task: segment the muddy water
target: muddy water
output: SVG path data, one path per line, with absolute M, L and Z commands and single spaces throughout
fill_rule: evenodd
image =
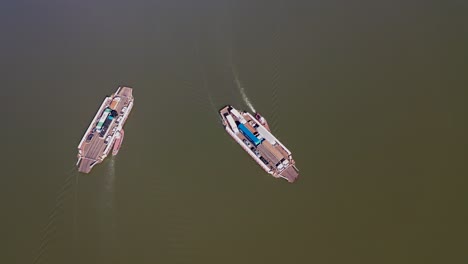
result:
M 467 5 L 460 1 L 412 3 L 405 1 L 380 2 L 324 1 L 47 1 L 3 1 L 0 5 L 0 63 L 3 100 L 1 198 L 2 263 L 393 263 L 467 263 L 466 195 L 467 125 Z M 301 173 L 300 180 L 293 184 L 270 177 L 223 131 L 216 112 L 226 103 L 249 111 L 253 108 L 266 117 L 275 134 L 293 153 Z M 134 86 L 135 106 L 126 125 L 126 137 L 118 155 L 95 167 L 90 175 L 78 174 L 74 168 L 77 144 L 105 95 L 114 92 L 118 85 Z

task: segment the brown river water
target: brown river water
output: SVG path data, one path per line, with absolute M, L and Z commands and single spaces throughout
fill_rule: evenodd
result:
M 0 78 L 2 82 L 1 177 L 0 263 L 234 263 L 398 264 L 433 263 L 468 263 L 467 126 L 468 102 L 468 4 L 464 1 L 256 1 L 212 0 L 190 1 L 51 1 L 9 0 L 0 2 Z M 217 111 L 227 104 L 249 111 L 252 107 L 266 117 L 274 133 L 292 152 L 300 172 L 300 179 L 292 184 L 266 174 L 223 130 Z M 89 175 L 78 173 L 75 167 L 78 143 L 104 97 L 114 92 L 120 84 L 134 87 L 135 106 L 125 126 L 125 139 L 118 155 L 96 166 Z

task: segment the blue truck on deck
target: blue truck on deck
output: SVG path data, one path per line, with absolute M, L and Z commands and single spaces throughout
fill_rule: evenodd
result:
M 252 133 L 245 125 L 241 124 L 239 124 L 238 127 L 241 132 L 256 146 L 258 146 L 261 142 L 256 136 L 252 134 Z

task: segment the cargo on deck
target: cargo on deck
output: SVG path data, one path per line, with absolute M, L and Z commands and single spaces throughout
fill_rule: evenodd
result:
M 289 150 L 275 137 L 274 137 L 269 129 L 266 119 L 256 112 L 254 117 L 250 113 L 243 111 L 239 111 L 228 105 L 220 110 L 220 114 L 223 121 L 223 125 L 228 133 L 254 160 L 261 167 L 268 173 L 278 178 L 284 178 L 289 182 L 293 182 L 298 178 L 299 174 L 298 170 L 295 165 L 295 162 Z
M 123 139 L 123 126 L 132 108 L 134 100 L 132 93 L 133 89 L 128 87 L 119 87 L 117 91 L 110 96 L 105 98 L 99 109 L 90 124 L 78 146 L 78 161 L 77 163 L 79 172 L 89 173 L 94 165 L 102 162 L 108 155 L 117 138 L 119 138 L 119 143 L 116 151 L 114 147 L 113 155 L 117 154 L 118 150 Z M 93 135 L 98 133 L 98 136 Z

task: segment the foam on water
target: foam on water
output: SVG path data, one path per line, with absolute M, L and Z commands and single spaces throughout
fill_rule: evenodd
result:
M 242 85 L 239 79 L 237 72 L 234 68 L 232 64 L 231 63 L 232 74 L 233 72 L 235 82 L 238 89 L 241 95 L 244 102 L 254 114 L 256 111 L 253 105 L 247 95 L 245 91 L 245 89 Z

